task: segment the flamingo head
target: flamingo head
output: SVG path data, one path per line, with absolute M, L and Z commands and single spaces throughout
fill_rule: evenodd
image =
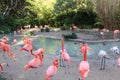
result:
M 44 57 L 43 53 L 44 55 L 44 50 L 45 49 L 42 48 L 38 49 L 38 50 L 34 55 L 35 57 L 39 57 L 42 61 Z
M 40 52 L 42 54 L 44 54 L 44 50 L 45 49 L 41 48 L 37 51 Z
M 27 41 L 27 38 L 23 37 L 25 38 L 22 38 L 23 41 L 26 45 Z
M 9 41 L 9 38 L 6 36 L 4 36 L 3 39 L 7 41 Z
M 55 58 L 53 62 L 53 65 L 57 67 L 58 69 L 58 58 Z

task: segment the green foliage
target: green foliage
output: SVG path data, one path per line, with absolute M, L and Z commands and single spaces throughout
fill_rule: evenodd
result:
M 73 22 L 75 25 L 80 25 L 77 27 L 82 28 L 81 25 L 89 25 L 93 26 L 89 28 L 93 28 L 94 26 L 92 25 L 94 25 L 95 22 L 96 24 L 96 20 L 97 14 L 95 13 L 93 8 L 95 7 L 92 6 L 92 2 L 90 0 L 86 0 L 86 3 L 82 0 L 81 1 L 77 0 L 69 0 L 61 1 L 63 0 L 58 0 L 56 4 L 55 5 L 55 13 L 57 13 L 55 20 L 55 23 L 58 23 L 55 25 L 60 26 L 64 26 L 60 28 L 65 29 L 69 29 L 69 28 Z M 68 6 L 69 5 L 71 6 Z M 79 6 L 80 5 L 82 6 Z
M 115 16 L 116 24 L 116 28 L 119 28 L 120 30 L 120 0 L 118 4 L 116 7 L 115 12 Z
M 29 3 L 26 7 L 26 9 L 28 9 L 35 14 L 34 18 L 32 19 L 35 19 L 31 22 L 36 21 L 37 23 L 36 22 L 37 25 L 41 24 L 46 25 L 44 24 L 49 24 L 51 20 L 53 17 L 53 12 L 52 14 L 54 4 L 55 2 L 55 0 L 48 0 L 50 1 L 46 0 L 27 0 L 25 1 Z
M 72 11 L 76 9 L 77 5 L 76 4 L 76 0 L 57 0 L 56 4 L 54 6 L 54 12 L 57 14 L 61 14 L 65 13 L 65 14 L 69 12 L 70 11 Z
M 50 32 L 50 29 L 48 28 L 43 29 L 42 27 L 41 32 Z
M 77 34 L 74 32 L 70 33 L 72 34 L 63 34 L 63 37 L 66 39 L 77 39 Z
M 94 8 L 91 2 L 91 0 L 23 0 L 17 1 L 19 0 L 13 0 L 14 1 L 13 6 L 14 4 L 14 8 L 11 7 L 10 4 L 12 0 L 10 0 L 8 1 L 2 1 L 1 6 L 0 4 L 0 9 L 2 13 L 2 16 L 0 13 L 0 31 L 2 31 L 2 29 L 5 33 L 8 32 L 15 30 L 24 26 L 25 25 L 30 24 L 31 26 L 38 25 L 44 25 L 48 24 L 53 27 L 59 27 L 63 30 L 69 29 L 70 25 L 74 23 L 76 26 L 77 24 L 79 28 L 91 28 L 95 27 L 93 25 L 97 22 L 96 20 L 96 16 L 97 18 L 95 11 L 94 13 Z M 5 12 L 5 8 L 3 8 L 3 5 L 8 6 L 12 9 L 8 13 L 7 11 Z M 3 15 L 4 12 L 9 14 L 7 14 Z M 19 1 L 19 5 L 18 3 Z M 48 29 L 47 31 L 49 31 Z
M 19 18 L 14 17 L 9 15 L 10 16 L 4 16 L 4 18 L 0 18 L 0 31 L 4 31 L 4 33 L 8 33 L 17 29 L 17 27 L 18 29 L 20 25 L 21 26 L 23 21 L 24 20 L 22 20 Z
M 97 28 L 102 29 L 103 27 L 103 23 L 99 21 L 94 24 L 95 28 Z

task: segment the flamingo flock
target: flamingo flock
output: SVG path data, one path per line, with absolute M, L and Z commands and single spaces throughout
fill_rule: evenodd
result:
M 30 56 L 31 54 L 33 58 L 29 61 L 28 62 L 25 66 L 23 66 L 24 71 L 28 71 L 30 69 L 34 69 L 44 67 L 44 61 L 43 63 L 44 58 L 47 58 L 44 55 L 45 52 L 43 48 L 39 48 L 37 51 L 33 51 L 34 47 L 33 49 L 32 43 L 35 41 L 29 38 L 23 37 L 25 38 L 22 38 L 24 45 L 19 49 L 22 53 L 22 51 L 26 51 Z M 91 50 L 93 49 L 89 47 L 88 44 L 83 42 L 84 43 L 80 43 L 80 53 L 83 54 L 83 60 L 80 61 L 78 67 L 79 75 L 80 73 L 81 77 L 77 79 L 80 80 L 85 80 L 86 76 L 87 78 L 90 72 L 90 63 L 87 59 L 87 54 L 89 50 Z M 58 63 L 59 65 L 59 61 L 58 57 L 55 57 L 53 60 L 52 64 L 46 69 L 46 73 L 45 80 L 52 80 L 52 79 L 55 75 L 56 74 L 57 74 L 59 68 Z M 10 57 L 12 57 L 14 62 L 15 60 L 16 62 L 17 58 L 16 56 L 12 51 L 11 53 L 9 42 L 8 43 L 9 38 L 6 36 L 5 35 L 1 41 L 0 39 L 0 50 L 1 50 Z M 67 69 L 70 67 L 71 63 L 71 58 L 69 54 L 65 49 L 64 38 L 62 38 L 61 41 L 61 49 L 62 49 L 60 53 L 61 53 L 60 55 L 62 59 L 62 60 L 66 63 L 68 64 L 64 66 L 66 67 L 69 66 L 69 67 L 65 69 Z M 104 50 L 100 50 L 98 53 L 98 55 L 101 59 L 100 70 L 105 70 L 105 62 L 106 58 L 110 58 L 106 51 Z M 120 66 L 120 51 L 118 47 L 117 46 L 113 46 L 110 50 L 115 56 L 115 60 L 117 55 L 117 64 L 119 68 Z M 14 35 L 13 43 L 16 44 L 18 42 L 16 38 L 16 35 Z M 3 65 L 1 64 L 0 63 L 0 68 L 3 73 L 5 70 Z M 114 38 L 116 39 L 116 34 L 114 34 Z

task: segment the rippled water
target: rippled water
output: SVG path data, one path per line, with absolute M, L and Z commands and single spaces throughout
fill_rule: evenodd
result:
M 38 38 L 32 38 L 34 39 L 33 46 L 36 51 L 38 48 L 44 48 L 46 54 L 47 53 L 51 54 L 55 54 L 59 53 L 59 50 L 61 50 L 61 40 L 57 39 L 45 38 L 42 37 Z M 110 48 L 114 46 L 118 46 L 120 49 L 120 42 L 105 42 L 104 44 L 102 43 L 88 43 L 89 47 L 90 47 L 93 49 L 91 50 L 87 53 L 89 59 L 90 58 L 97 58 L 97 53 L 100 52 L 98 51 L 102 49 L 108 52 L 109 53 L 107 54 L 112 56 L 112 53 L 110 52 Z M 65 48 L 72 58 L 73 57 L 78 57 L 78 58 L 84 55 L 81 53 L 80 52 L 80 48 L 79 46 L 80 42 L 69 41 L 65 41 Z M 13 38 L 13 33 L 11 33 L 9 34 L 6 35 L 9 37 L 9 42 L 12 42 Z M 17 38 L 19 44 L 21 41 L 21 45 L 23 45 L 21 39 L 22 38 Z M 0 35 L 1 38 L 3 35 Z

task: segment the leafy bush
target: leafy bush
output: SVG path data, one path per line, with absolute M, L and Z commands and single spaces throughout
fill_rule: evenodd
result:
M 50 32 L 50 29 L 48 28 L 44 28 L 46 29 L 42 28 L 41 31 L 42 32 Z
M 63 34 L 63 37 L 66 39 L 77 39 L 77 34 L 74 32 L 71 33 L 73 34 L 66 34 L 68 35 Z
M 51 29 L 47 28 L 46 27 L 45 32 L 50 32 L 50 30 Z

